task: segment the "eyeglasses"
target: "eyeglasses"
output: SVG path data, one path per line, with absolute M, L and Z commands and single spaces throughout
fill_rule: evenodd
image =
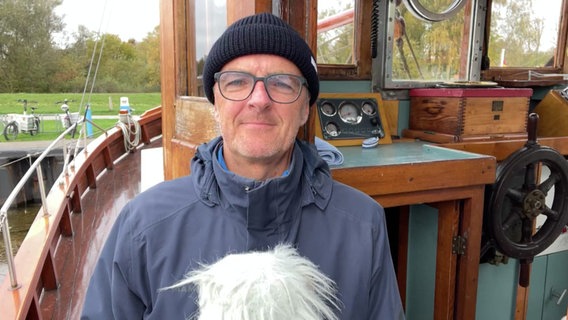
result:
M 257 82 L 262 80 L 268 95 L 273 102 L 286 104 L 291 103 L 297 100 L 301 93 L 303 86 L 308 84 L 306 79 L 300 76 L 288 74 L 272 74 L 265 77 L 257 77 L 249 73 L 236 71 L 215 72 L 214 78 L 218 84 L 219 90 L 222 96 L 226 99 L 234 101 L 241 101 L 247 99 L 252 93 Z

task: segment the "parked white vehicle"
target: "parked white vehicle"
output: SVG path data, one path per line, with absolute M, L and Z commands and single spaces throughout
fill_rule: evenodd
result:
M 20 132 L 27 133 L 31 135 L 36 135 L 40 130 L 40 118 L 34 113 L 38 106 L 30 106 L 31 112 L 30 114 L 27 113 L 28 103 L 38 104 L 34 101 L 29 101 L 25 99 L 19 99 L 18 102 L 22 103 L 24 108 L 23 114 L 8 114 L 3 117 L 2 122 L 4 123 L 3 134 L 6 140 L 15 140 Z

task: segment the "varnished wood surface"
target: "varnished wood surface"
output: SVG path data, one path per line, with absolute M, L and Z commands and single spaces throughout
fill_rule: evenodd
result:
M 434 315 L 425 315 L 434 319 L 475 319 L 479 262 L 485 185 L 494 183 L 496 162 L 494 157 L 466 152 L 460 153 L 453 150 L 415 142 L 399 142 L 367 150 L 360 147 L 339 147 L 345 158 L 345 164 L 332 168 L 332 175 L 337 180 L 352 186 L 368 194 L 385 207 L 393 207 L 417 204 L 426 204 L 438 208 L 438 237 L 436 251 L 436 269 L 434 305 Z M 398 273 L 399 285 L 405 286 L 406 270 L 407 265 L 405 248 L 399 248 Z M 463 254 L 456 254 L 452 247 L 453 238 L 458 235 L 466 239 L 466 247 Z M 408 224 L 401 227 L 400 235 L 408 235 Z M 403 240 L 399 245 L 407 244 Z
M 477 142 L 451 143 L 443 144 L 444 147 L 459 150 L 494 156 L 497 161 L 503 161 L 512 153 L 524 147 L 527 141 L 518 139 L 519 140 L 510 140 L 488 141 Z M 537 141 L 540 145 L 552 148 L 564 155 L 568 155 L 568 136 L 566 137 L 539 137 Z
M 377 199 L 383 206 L 388 207 L 429 202 L 436 202 L 454 199 L 452 195 L 448 193 L 449 189 L 458 189 L 495 182 L 495 159 L 491 156 L 477 155 L 469 153 L 454 153 L 453 150 L 420 143 L 408 142 L 402 142 L 389 145 L 382 145 L 374 149 L 367 150 L 360 147 L 339 147 L 345 158 L 344 165 L 331 168 L 333 176 L 337 180 L 354 187 Z M 432 193 L 431 198 L 423 198 L 426 193 Z
M 66 176 L 62 176 L 50 191 L 47 197 L 47 215 L 43 215 L 43 208 L 40 208 L 38 215 L 32 224 L 14 259 L 18 283 L 18 288 L 11 288 L 10 279 L 6 278 L 0 287 L 0 307 L 2 319 L 78 319 L 81 309 L 87 285 L 100 251 L 110 228 L 123 205 L 138 193 L 140 178 L 140 152 L 125 152 L 122 131 L 115 128 L 109 131 L 108 136 L 101 136 L 88 145 L 75 159 L 71 172 Z M 139 121 L 142 132 L 141 142 L 148 144 L 161 133 L 161 108 L 156 108 L 143 115 Z M 156 140 L 153 145 L 159 145 L 161 140 Z

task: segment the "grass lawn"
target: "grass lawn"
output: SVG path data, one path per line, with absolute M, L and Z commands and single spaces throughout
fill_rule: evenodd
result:
M 161 104 L 161 97 L 160 93 L 115 93 L 109 94 L 101 93 L 83 97 L 82 94 L 44 94 L 20 93 L 16 94 L 0 94 L 0 119 L 4 118 L 7 114 L 23 114 L 23 103 L 18 101 L 25 99 L 28 101 L 27 114 L 31 114 L 31 105 L 38 108 L 34 111 L 42 120 L 40 123 L 40 132 L 36 135 L 32 136 L 28 133 L 20 132 L 15 141 L 51 140 L 56 137 L 64 130 L 60 120 L 51 120 L 54 116 L 63 114 L 60 107 L 64 99 L 68 99 L 69 112 L 79 112 L 84 113 L 86 104 L 89 104 L 93 116 L 102 115 L 102 116 L 117 115 L 120 107 L 120 97 L 129 97 L 129 106 L 133 109 L 132 114 L 139 115 Z M 116 119 L 94 119 L 93 122 L 102 128 L 107 129 L 114 127 L 117 121 Z M 0 143 L 7 141 L 2 134 L 5 125 L 0 121 Z M 102 133 L 99 129 L 93 126 L 93 133 L 95 137 Z

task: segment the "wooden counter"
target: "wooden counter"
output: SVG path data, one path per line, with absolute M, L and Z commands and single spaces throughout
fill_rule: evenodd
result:
M 420 142 L 403 142 L 380 146 L 372 149 L 364 149 L 360 147 L 338 147 L 345 159 L 343 165 L 332 167 L 332 174 L 335 179 L 363 191 L 387 208 L 419 204 L 427 204 L 439 209 L 434 310 L 433 319 L 475 319 L 477 285 L 483 213 L 484 189 L 486 184 L 494 184 L 496 161 L 494 157 L 445 148 Z M 406 268 L 407 246 L 403 245 L 408 238 L 408 226 L 403 224 L 397 264 L 400 291 L 404 301 L 406 289 Z M 455 248 L 453 244 L 460 244 L 454 239 L 464 239 L 463 244 Z

